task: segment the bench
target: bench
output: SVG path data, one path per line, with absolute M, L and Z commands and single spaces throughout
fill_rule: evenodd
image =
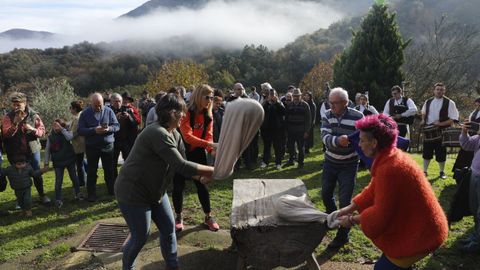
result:
M 306 187 L 302 181 L 297 179 L 235 179 L 233 187 L 233 197 L 231 221 L 231 235 L 239 256 L 237 264 L 238 270 L 252 266 L 256 269 L 272 269 L 279 266 L 286 267 L 294 267 L 306 262 L 309 269 L 321 269 L 313 253 L 324 237 L 327 229 L 323 223 L 317 222 L 304 223 L 290 222 L 279 218 L 274 215 L 273 202 L 281 196 L 287 194 L 295 196 L 301 196 L 307 193 Z

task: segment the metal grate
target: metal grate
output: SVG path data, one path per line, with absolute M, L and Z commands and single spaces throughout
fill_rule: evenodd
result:
M 82 242 L 78 247 L 77 250 L 94 251 L 99 252 L 121 252 L 123 247 L 130 237 L 129 229 L 126 225 L 120 224 L 111 224 L 99 223 L 93 228 Z

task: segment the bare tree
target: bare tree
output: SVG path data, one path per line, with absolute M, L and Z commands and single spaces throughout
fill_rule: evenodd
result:
M 439 20 L 434 23 L 433 27 L 424 38 L 413 43 L 406 51 L 406 62 L 404 66 L 406 77 L 409 82 L 409 91 L 408 95 L 418 102 L 420 102 L 432 95 L 432 88 L 434 83 L 440 81 L 445 83 L 449 96 L 454 97 L 470 95 L 475 91 L 474 87 L 477 71 L 473 71 L 469 62 L 477 55 L 480 47 L 479 31 L 475 27 L 457 23 L 448 22 L 444 15 Z

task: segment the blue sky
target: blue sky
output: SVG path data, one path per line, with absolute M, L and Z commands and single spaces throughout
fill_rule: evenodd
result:
M 115 18 L 139 6 L 149 0 L 50 0 L 0 0 L 0 32 L 13 28 L 24 28 L 34 30 L 38 30 L 56 32 L 62 32 L 67 31 L 68 27 L 76 26 L 81 24 L 88 20 L 109 19 Z

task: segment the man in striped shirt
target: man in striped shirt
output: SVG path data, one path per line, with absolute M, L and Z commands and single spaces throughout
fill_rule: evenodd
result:
M 337 181 L 339 184 L 339 209 L 349 205 L 352 198 L 358 166 L 358 156 L 353 146 L 349 142 L 348 136 L 356 131 L 355 122 L 363 117 L 362 113 L 354 109 L 348 107 L 349 100 L 347 91 L 341 88 L 335 88 L 330 91 L 328 99 L 331 109 L 327 111 L 322 119 L 322 123 L 321 132 L 323 144 L 326 146 L 325 159 L 322 178 L 322 197 L 327 213 L 331 213 L 337 209 L 334 192 Z M 349 242 L 349 229 L 341 228 L 337 231 L 336 238 L 327 246 L 330 248 L 338 248 Z

